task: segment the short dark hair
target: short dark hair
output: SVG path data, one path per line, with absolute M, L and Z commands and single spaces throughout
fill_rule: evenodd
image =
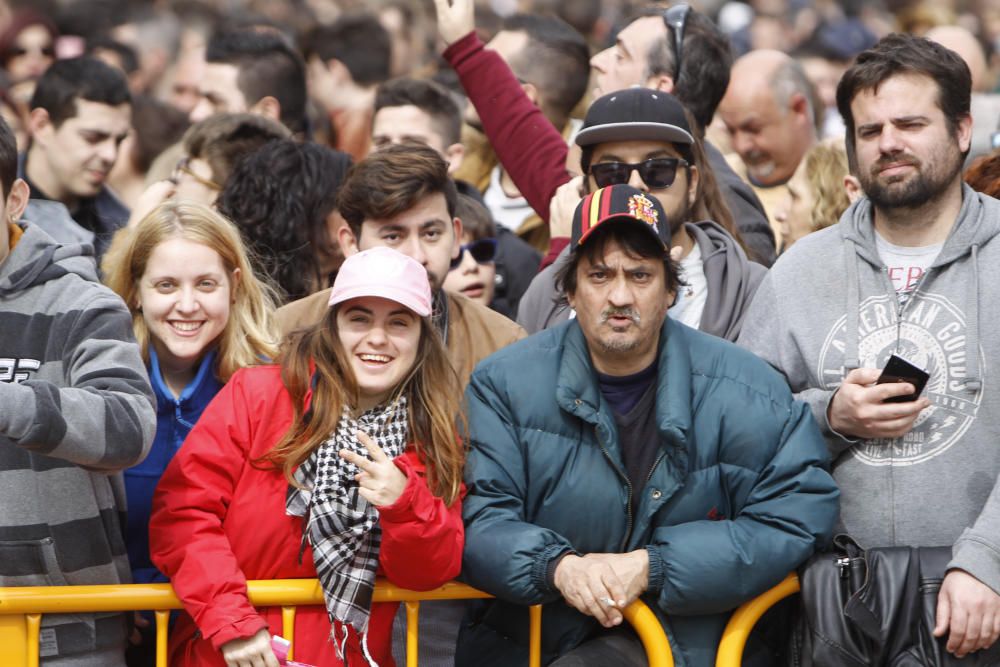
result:
M 17 177 L 17 170 L 18 154 L 15 135 L 10 127 L 4 119 L 0 116 L 0 186 L 1 190 L 0 197 L 5 198 L 10 194 L 13 185 Z
M 415 106 L 429 116 L 446 146 L 460 142 L 462 119 L 459 106 L 444 87 L 430 80 L 402 77 L 381 84 L 376 91 L 374 107 L 375 113 L 385 107 Z
M 383 82 L 390 77 L 392 50 L 391 36 L 374 15 L 367 13 L 356 13 L 343 16 L 331 25 L 318 27 L 309 32 L 304 41 L 304 51 L 308 57 L 315 55 L 325 62 L 334 59 L 343 63 L 356 83 L 362 86 L 368 86 Z
M 684 27 L 681 54 L 682 65 L 680 74 L 676 73 L 674 30 L 667 28 L 663 37 L 654 41 L 647 55 L 648 63 L 648 76 L 667 74 L 674 78 L 673 94 L 692 112 L 700 134 L 711 122 L 714 114 L 728 87 L 733 58 L 729 40 L 709 18 L 691 8 L 687 14 Z M 650 8 L 642 11 L 642 16 L 662 16 L 665 10 Z
M 137 95 L 133 100 L 131 122 L 134 133 L 134 139 L 132 151 L 128 157 L 137 171 L 141 173 L 146 173 L 155 159 L 164 151 L 178 142 L 190 125 L 187 114 L 164 102 L 146 95 Z
M 193 125 L 183 137 L 183 145 L 188 157 L 206 160 L 211 170 L 213 182 L 224 186 L 238 161 L 245 156 L 256 151 L 271 141 L 290 138 L 290 131 L 284 126 L 268 118 L 256 114 L 244 113 L 220 113 L 209 117 Z
M 330 251 L 332 243 L 326 225 L 326 218 L 335 209 L 337 194 L 351 163 L 350 155 L 317 144 L 284 139 L 271 142 L 239 161 L 218 197 L 217 208 L 239 228 L 245 244 L 252 253 L 252 262 L 280 288 L 286 301 L 308 296 L 313 285 L 325 285 L 326 276 L 321 276 L 316 256 L 320 247 Z
M 307 98 L 305 68 L 302 58 L 279 32 L 272 29 L 247 28 L 217 32 L 209 41 L 205 57 L 207 62 L 232 65 L 238 68 L 237 85 L 250 106 L 267 96 L 272 96 L 279 102 L 281 122 L 293 132 L 298 133 L 305 131 Z
M 495 224 L 488 209 L 480 201 L 469 195 L 459 193 L 457 202 L 456 215 L 462 222 L 463 232 L 475 241 L 487 238 L 496 238 L 497 233 Z
M 448 174 L 448 164 L 436 151 L 424 145 L 409 144 L 405 145 L 392 145 L 371 154 L 352 168 L 341 189 L 338 201 L 338 210 L 356 237 L 360 237 L 362 225 L 365 219 L 383 219 L 393 217 L 410 209 L 425 197 L 439 193 L 444 195 L 449 216 L 456 217 L 457 191 L 454 183 Z
M 592 263 L 604 256 L 608 243 L 614 241 L 621 245 L 626 254 L 633 258 L 656 259 L 663 261 L 665 286 L 669 292 L 676 294 L 681 284 L 679 264 L 671 258 L 669 251 L 651 234 L 636 223 L 605 223 L 592 231 L 583 245 L 575 248 L 570 252 L 569 259 L 556 272 L 555 283 L 560 300 L 565 303 L 566 297 L 575 294 L 577 287 L 577 271 L 580 261 L 585 258 Z
M 528 39 L 525 48 L 509 63 L 516 76 L 536 86 L 545 105 L 564 118 L 568 116 L 586 92 L 590 74 L 588 45 L 582 35 L 564 21 L 556 17 L 525 14 L 514 14 L 503 22 L 502 31 L 525 33 Z
M 110 51 L 116 55 L 121 62 L 122 68 L 126 75 L 131 75 L 140 69 L 139 57 L 135 49 L 130 46 L 105 35 L 93 38 L 87 41 L 87 48 L 86 52 L 88 56 L 97 57 L 96 52 L 100 50 Z
M 132 102 L 125 74 L 93 57 L 83 56 L 55 61 L 39 79 L 30 103 L 30 109 L 42 108 L 48 112 L 50 122 L 56 127 L 77 114 L 76 100 L 81 99 L 114 107 Z
M 883 38 L 873 47 L 859 54 L 855 62 L 843 75 L 837 87 L 837 106 L 846 126 L 846 146 L 852 170 L 856 167 L 855 124 L 851 104 L 856 95 L 865 90 L 877 91 L 880 85 L 891 77 L 903 74 L 913 74 L 927 76 L 935 82 L 938 88 L 937 101 L 953 136 L 957 131 L 958 122 L 970 115 L 971 91 L 971 73 L 965 61 L 953 51 L 933 41 L 903 33 L 893 33 Z

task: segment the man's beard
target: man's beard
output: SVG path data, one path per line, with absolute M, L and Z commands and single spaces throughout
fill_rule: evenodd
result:
M 955 148 L 956 152 L 940 150 L 927 162 L 920 161 L 915 156 L 899 153 L 881 156 L 867 172 L 859 171 L 859 179 L 862 189 L 876 208 L 885 211 L 895 209 L 912 209 L 920 207 L 937 198 L 950 187 L 961 170 L 962 164 L 961 155 L 953 143 L 949 148 Z M 915 173 L 898 178 L 890 178 L 888 182 L 879 180 L 878 171 L 885 165 L 901 161 L 915 166 Z

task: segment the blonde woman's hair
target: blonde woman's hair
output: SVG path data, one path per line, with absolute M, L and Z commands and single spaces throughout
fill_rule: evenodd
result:
M 850 203 L 844 184 L 844 178 L 849 172 L 848 161 L 843 141 L 829 140 L 814 145 L 805 155 L 805 173 L 814 197 L 812 212 L 813 232 L 837 223 L 844 211 L 849 207 Z
M 273 289 L 254 274 L 247 252 L 236 227 L 226 218 L 207 206 L 189 201 L 168 201 L 156 208 L 134 227 L 120 230 L 102 262 L 105 283 L 125 301 L 132 315 L 133 328 L 145 362 L 149 364 L 150 334 L 139 306 L 139 284 L 153 250 L 164 241 L 179 238 L 203 245 L 218 253 L 230 278 L 232 304 L 228 321 L 219 339 L 215 374 L 224 383 L 240 368 L 267 362 L 275 357 L 280 336 L 274 316 L 275 300 Z M 238 282 L 231 279 L 236 269 L 240 273 Z

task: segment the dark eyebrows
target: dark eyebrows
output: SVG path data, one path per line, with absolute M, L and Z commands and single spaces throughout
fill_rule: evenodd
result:
M 356 304 L 349 307 L 345 310 L 345 314 L 348 314 L 353 311 L 359 311 L 364 314 L 372 316 L 374 311 L 359 304 Z
M 421 230 L 425 230 L 437 226 L 445 227 L 449 224 L 448 221 L 443 220 L 439 218 L 435 218 L 423 222 L 420 226 Z

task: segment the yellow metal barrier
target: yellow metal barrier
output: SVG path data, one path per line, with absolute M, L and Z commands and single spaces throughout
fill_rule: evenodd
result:
M 716 667 L 740 667 L 746 642 L 753 627 L 767 610 L 783 599 L 798 592 L 800 587 L 797 575 L 792 573 L 776 586 L 757 597 L 741 605 L 731 617 L 724 631 L 717 656 Z
M 182 605 L 169 584 L 134 584 L 128 585 L 65 586 L 0 588 L 0 662 L 6 667 L 39 667 L 39 632 L 42 614 L 64 614 L 98 612 L 123 612 L 139 609 L 154 609 L 156 618 L 156 643 L 157 667 L 167 667 L 167 630 L 169 609 L 181 609 Z M 296 606 L 323 605 L 322 589 L 315 578 L 270 581 L 248 581 L 248 595 L 251 603 L 258 607 L 282 607 L 282 635 L 294 644 L 294 619 Z M 380 579 L 372 596 L 375 602 L 401 602 L 405 604 L 408 624 L 407 637 L 407 667 L 417 667 L 418 612 L 420 600 L 485 599 L 493 596 L 461 583 L 450 582 L 435 590 L 418 592 L 400 588 Z M 637 600 L 624 610 L 624 616 L 635 628 L 647 652 L 650 667 L 674 667 L 668 641 L 656 616 L 641 600 Z M 541 662 L 541 605 L 529 607 L 530 667 L 539 667 Z

